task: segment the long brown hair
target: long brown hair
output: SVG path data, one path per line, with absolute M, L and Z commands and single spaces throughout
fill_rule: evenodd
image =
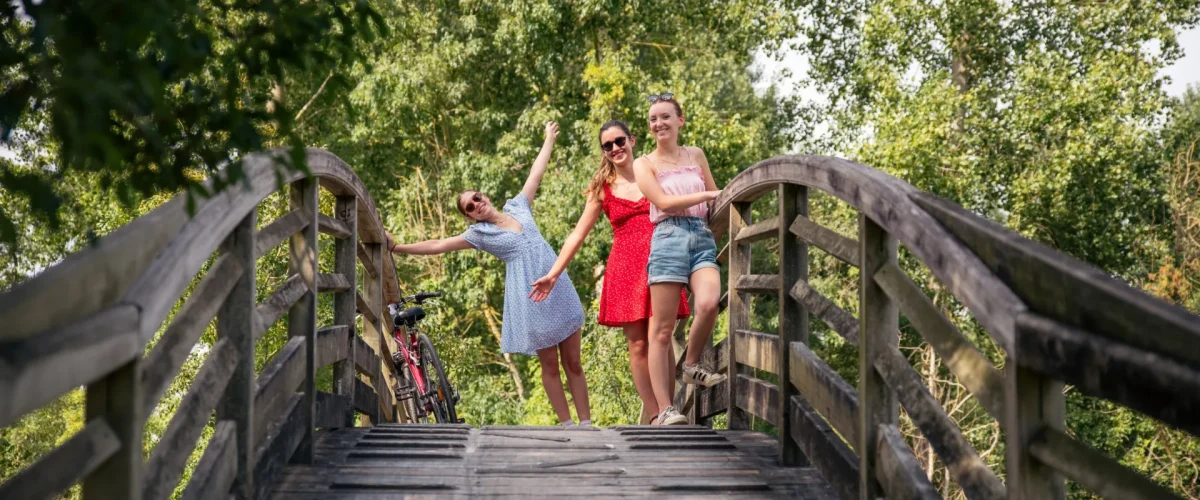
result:
M 617 175 L 616 167 L 602 150 L 602 158 L 600 166 L 597 172 L 590 181 L 585 193 L 589 199 L 593 198 L 599 200 L 603 193 L 604 186 L 610 184 L 616 179 Z M 617 120 L 610 120 L 602 125 L 598 135 L 602 137 L 605 131 L 614 127 L 618 127 L 625 133 L 627 141 L 632 141 L 632 135 L 628 127 L 624 122 Z

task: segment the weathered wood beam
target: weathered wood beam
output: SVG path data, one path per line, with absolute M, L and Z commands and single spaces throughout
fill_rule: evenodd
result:
M 317 275 L 316 284 L 319 292 L 344 292 L 352 289 L 353 284 L 345 275 L 336 273 L 330 274 L 321 273 Z
M 791 381 L 811 406 L 816 408 L 821 414 L 853 448 L 858 446 L 859 401 L 857 391 L 803 343 L 793 342 L 790 347 L 792 359 L 790 377 Z
M 729 390 L 728 386 L 730 382 L 726 380 L 706 390 L 701 391 L 696 398 L 694 404 L 698 405 L 697 414 L 699 419 L 708 419 L 719 414 L 727 412 L 729 408 L 728 399 Z
M 317 408 L 316 413 L 315 427 L 320 428 L 342 428 L 347 427 L 346 419 L 346 415 L 353 412 L 353 408 L 350 396 L 346 396 L 319 391 L 317 394 L 316 403 Z
M 1186 365 L 1168 357 L 1059 323 L 1033 313 L 1019 315 L 1017 322 L 1018 337 L 1016 347 L 1019 364 L 1051 378 L 1072 384 L 1083 393 L 1107 399 L 1137 410 L 1200 437 L 1200 368 Z
M 913 369 L 898 349 L 890 349 L 876 358 L 875 367 L 894 391 L 907 413 L 969 499 L 999 500 L 1006 497 L 1005 485 L 993 474 L 945 411 L 924 385 L 919 375 Z
M 776 425 L 777 410 L 780 403 L 778 388 L 772 384 L 757 378 L 739 374 L 733 382 L 739 386 L 736 392 L 739 399 L 736 403 L 738 407 L 773 425 Z
M 380 320 L 378 314 L 371 305 L 366 302 L 360 293 L 356 292 L 356 306 L 359 312 L 363 317 L 364 321 L 368 321 L 372 324 L 377 324 Z
M 718 262 L 725 265 L 728 261 L 729 252 L 730 248 L 730 244 L 727 244 L 721 248 L 718 254 L 717 258 Z
M 804 304 L 808 311 L 824 322 L 837 333 L 849 342 L 858 344 L 858 321 L 850 314 L 835 304 L 829 299 L 822 295 L 805 282 L 799 281 L 791 289 L 789 294 L 794 299 Z
M 379 269 L 377 269 L 372 258 L 363 243 L 360 242 L 355 249 L 359 260 L 363 265 L 364 270 L 371 279 L 379 279 Z
M 357 232 L 342 220 L 332 218 L 324 214 L 319 213 L 317 216 L 318 222 L 318 229 L 320 233 L 329 235 L 337 239 L 345 239 Z
M 793 342 L 809 343 L 810 323 L 809 313 L 804 303 L 789 296 L 794 284 L 806 282 L 809 277 L 809 246 L 786 227 L 788 221 L 807 216 L 809 209 L 807 187 L 791 184 L 779 185 L 777 202 L 779 213 L 775 230 L 779 244 L 779 269 L 780 283 L 777 292 L 779 311 L 775 351 L 776 369 L 772 372 L 778 375 L 780 395 L 779 414 L 776 418 L 779 447 L 779 459 L 781 464 L 793 466 L 807 465 L 807 461 L 801 450 L 791 438 L 792 397 L 798 395 L 797 388 L 790 382 L 791 360 L 789 345 Z
M 102 417 L 91 421 L 82 429 L 65 442 L 40 458 L 34 463 L 10 478 L 0 486 L 0 498 L 11 499 L 31 499 L 56 498 L 92 471 L 119 450 L 120 443 L 112 429 Z
M 274 356 L 259 376 L 254 401 L 255 411 L 254 436 L 260 436 L 258 443 L 262 443 L 268 427 L 278 423 L 276 420 L 287 415 L 282 411 L 295 394 L 297 389 L 303 381 L 305 373 L 304 345 L 306 341 L 303 337 L 293 337 Z
M 316 375 L 316 348 L 318 273 L 318 237 L 317 224 L 312 223 L 302 232 L 293 234 L 289 242 L 289 274 L 299 274 L 304 280 L 306 287 L 304 295 L 293 305 L 288 314 L 288 336 L 294 338 L 304 338 L 304 376 L 301 389 L 303 396 L 301 412 L 304 420 L 304 436 L 293 460 L 306 464 L 311 464 L 314 456 L 315 430 L 312 425 L 315 411 Z M 317 221 L 319 213 L 319 187 L 316 179 L 308 178 L 292 183 L 289 190 L 290 198 L 289 204 L 293 209 L 304 210 L 312 221 Z M 349 280 L 343 277 L 348 290 Z
M 1045 428 L 1036 434 L 1028 447 L 1029 452 L 1042 463 L 1057 470 L 1102 498 L 1141 500 L 1177 499 L 1181 498 L 1169 489 L 1124 466 L 1103 452 L 1097 451 L 1057 430 Z
M 254 256 L 256 260 L 289 238 L 294 234 L 305 229 L 311 221 L 310 217 L 304 210 L 294 210 L 271 222 L 256 233 L 255 237 Z
M 751 271 L 751 245 L 737 242 L 736 237 L 750 222 L 752 217 L 751 202 L 739 202 L 734 204 L 728 216 L 728 225 L 730 237 L 730 253 L 728 265 L 727 286 L 729 291 L 728 322 L 728 338 L 732 338 L 737 330 L 750 329 L 750 313 L 748 295 L 735 286 Z M 736 342 L 725 342 L 729 351 L 727 376 L 729 380 L 725 385 L 728 391 L 724 398 L 728 411 L 728 429 L 749 429 L 751 422 L 750 416 L 736 405 L 738 384 L 733 382 L 743 370 L 737 366 Z M 706 408 L 700 407 L 700 413 L 705 413 Z
M 271 428 L 271 433 L 265 436 L 256 459 L 254 470 L 254 498 L 259 499 L 267 498 L 277 479 L 303 440 L 308 423 L 303 412 L 303 394 L 289 394 L 289 398 L 283 408 L 281 421 Z
M 182 495 L 180 500 L 208 500 L 227 499 L 238 474 L 238 454 L 236 423 L 230 420 L 217 421 L 213 434 Z
M 742 293 L 769 294 L 778 293 L 780 280 L 778 275 L 742 275 L 737 279 L 735 287 L 737 291 Z
M 741 230 L 736 237 L 736 241 L 740 243 L 750 243 L 778 236 L 778 233 L 781 219 L 777 216 L 750 225 Z
M 259 340 L 264 333 L 281 318 L 308 292 L 308 286 L 299 274 L 292 274 L 280 287 L 269 296 L 267 300 L 257 307 L 257 314 L 258 318 L 257 325 L 254 331 L 254 341 Z
M 875 448 L 878 452 L 876 478 L 882 485 L 887 498 L 920 499 L 942 499 L 935 487 L 931 484 L 894 424 L 880 424 L 876 434 L 878 442 Z
M 858 482 L 858 458 L 854 453 L 830 427 L 826 421 L 806 402 L 802 396 L 797 395 L 792 397 L 791 438 L 797 443 L 811 463 L 819 470 L 830 486 L 843 500 L 855 500 L 859 499 Z
M 885 473 L 877 460 L 886 455 L 876 448 L 887 440 L 879 432 L 898 423 L 899 406 L 895 395 L 874 367 L 876 358 L 898 345 L 898 311 L 896 305 L 878 285 L 873 277 L 880 267 L 897 261 L 897 240 L 881 226 L 864 214 L 859 213 L 861 270 L 859 291 L 860 295 L 859 368 L 859 444 L 854 447 L 860 458 L 860 493 L 863 498 L 875 498 L 885 494 L 880 489 L 880 476 Z M 888 491 L 897 497 L 904 497 Z
M 350 327 L 345 325 L 337 325 L 322 328 L 317 331 L 316 339 L 317 347 L 316 351 L 317 359 L 316 363 L 318 370 L 328 365 L 348 360 L 349 341 L 347 337 Z
M 363 340 L 359 337 L 355 337 L 354 341 L 356 345 L 354 362 L 358 371 L 366 375 L 372 380 L 376 380 L 380 375 L 380 368 L 381 364 L 380 360 L 373 349 Z
M 233 481 L 232 496 L 237 500 L 250 500 L 253 493 L 254 448 L 257 438 L 254 433 L 255 344 L 260 326 L 257 310 L 255 239 L 256 211 L 252 209 L 237 227 L 226 237 L 221 249 L 228 257 L 240 263 L 244 271 L 231 291 L 227 294 L 217 315 L 217 336 L 220 341 L 227 341 L 235 348 L 237 360 L 231 374 L 223 397 L 218 404 L 215 412 L 218 423 L 225 421 L 232 424 L 235 437 L 230 444 L 233 448 L 235 473 Z
M 118 498 L 140 500 L 142 491 L 143 458 L 142 454 L 145 418 L 141 411 L 140 358 L 134 358 L 99 380 L 88 384 L 85 396 L 85 419 L 89 422 L 103 418 L 113 431 L 120 444 L 120 448 L 84 478 L 82 487 L 84 500 L 96 500 Z
M 357 196 L 338 196 L 335 203 L 334 220 L 345 227 L 348 234 L 334 243 L 334 272 L 348 280 L 347 290 L 335 293 L 333 307 L 335 325 L 346 325 L 345 330 L 336 337 L 341 346 L 341 352 L 345 354 L 333 367 L 333 392 L 349 402 L 354 388 L 356 348 L 360 342 L 357 332 L 357 326 L 355 310 L 359 295 L 355 283 L 357 276 L 357 264 L 356 255 L 358 247 Z M 353 427 L 353 411 L 347 402 L 341 417 L 342 421 L 340 425 L 327 425 L 323 427 Z M 319 399 L 316 418 L 319 422 L 322 417 Z
M 791 232 L 806 242 L 817 247 L 838 259 L 856 267 L 860 264 L 859 247 L 859 242 L 820 225 L 803 215 L 798 215 L 789 227 Z
M 190 385 L 186 394 L 180 402 L 171 420 L 146 464 L 144 482 L 143 499 L 168 498 L 174 490 L 190 456 L 213 411 L 224 393 L 238 359 L 237 348 L 227 339 L 221 339 L 216 343 Z M 235 454 L 232 458 L 235 475 L 237 463 Z
M 778 360 L 779 355 L 778 342 L 778 337 L 775 335 L 747 330 L 739 330 L 734 332 L 734 338 L 738 345 L 735 350 L 738 358 L 736 362 L 778 375 L 779 371 Z
M 380 404 L 379 397 L 374 389 L 362 381 L 356 378 L 355 381 L 355 394 L 352 401 L 354 408 L 358 411 L 371 417 L 373 422 L 377 422 L 379 418 L 379 412 Z

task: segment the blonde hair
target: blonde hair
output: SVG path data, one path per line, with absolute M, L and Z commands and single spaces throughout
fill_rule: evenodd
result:
M 599 200 L 603 194 L 604 186 L 609 185 L 616 179 L 617 175 L 616 166 L 602 150 L 602 157 L 600 167 L 589 183 L 585 193 L 589 199 L 593 198 Z M 606 130 L 615 127 L 619 127 L 625 134 L 628 141 L 632 141 L 632 135 L 628 127 L 625 123 L 618 120 L 610 120 L 601 126 L 599 133 L 601 137 Z

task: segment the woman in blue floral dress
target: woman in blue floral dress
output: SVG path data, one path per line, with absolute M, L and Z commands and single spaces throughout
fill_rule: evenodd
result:
M 543 238 L 533 218 L 531 206 L 549 161 L 558 132 L 558 125 L 552 122 L 546 125 L 544 143 L 521 192 L 505 202 L 502 210 L 497 210 L 485 193 L 471 190 L 462 192 L 457 199 L 457 210 L 474 223 L 462 234 L 454 237 L 408 244 L 394 244 L 389 234 L 388 246 L 393 253 L 432 255 L 458 250 L 479 249 L 498 257 L 506 263 L 506 279 L 501 350 L 505 353 L 536 354 L 541 362 L 543 386 L 562 425 L 573 425 L 559 371 L 560 358 L 581 424 L 590 425 L 587 385 L 580 358 L 581 328 L 585 318 L 580 300 L 568 277 L 563 275 L 566 286 L 557 286 L 545 301 L 534 302 L 526 297 L 530 284 L 551 270 L 557 255 Z

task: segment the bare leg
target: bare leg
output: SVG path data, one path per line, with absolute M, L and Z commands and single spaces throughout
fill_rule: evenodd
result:
M 651 415 L 656 415 L 661 411 L 654 396 L 651 384 L 647 359 L 648 351 L 648 342 L 647 337 L 648 319 L 636 322 L 623 323 L 623 329 L 627 340 L 629 351 L 630 368 L 635 386 L 646 412 Z
M 581 331 L 577 331 L 558 345 L 562 364 L 566 372 L 567 380 L 579 420 L 581 422 L 590 420 L 590 410 L 587 383 L 581 362 Z
M 560 421 L 565 422 L 571 419 L 568 405 L 560 376 L 557 352 L 557 345 L 537 351 L 542 371 L 542 382 L 552 406 Z
M 699 362 L 711 336 L 719 308 L 720 292 L 720 275 L 718 270 L 713 268 L 703 268 L 693 273 L 690 277 L 690 287 L 693 295 L 694 309 L 694 317 L 689 334 L 685 363 L 689 365 L 693 365 Z
M 681 283 L 658 283 L 649 286 L 651 296 L 652 316 L 649 323 L 648 340 L 648 366 L 653 393 L 660 409 L 672 406 L 672 389 L 675 376 L 675 365 L 671 344 L 673 331 L 680 299 Z

